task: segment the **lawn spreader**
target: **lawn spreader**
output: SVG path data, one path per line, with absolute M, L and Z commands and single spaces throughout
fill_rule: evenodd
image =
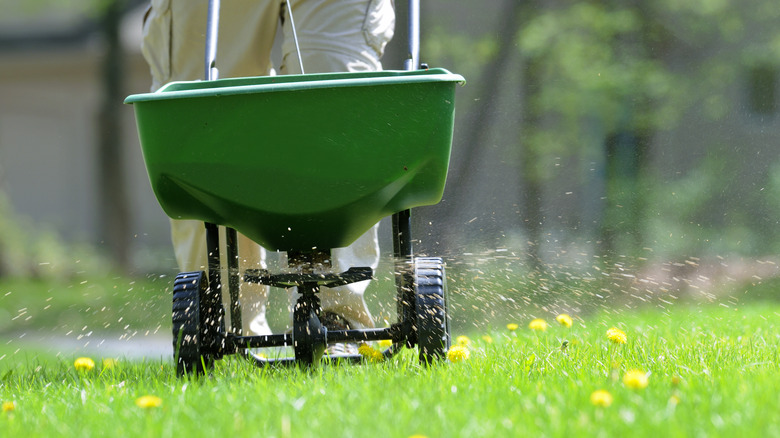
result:
M 388 358 L 403 347 L 418 348 L 420 361 L 428 362 L 445 355 L 450 343 L 447 309 L 445 267 L 442 258 L 415 256 L 412 243 L 411 208 L 438 203 L 442 198 L 452 146 L 455 86 L 465 81 L 460 75 L 419 65 L 418 1 L 410 1 L 409 42 L 411 56 L 404 71 L 312 74 L 217 79 L 215 65 L 219 2 L 211 0 L 206 41 L 206 81 L 172 82 L 153 93 L 130 95 L 124 102 L 133 104 L 146 168 L 155 195 L 166 215 L 176 219 L 196 219 L 205 222 L 208 253 L 207 271 L 179 273 L 174 282 L 172 315 L 174 352 L 179 374 L 204 372 L 226 354 L 245 354 L 261 365 L 292 363 L 309 365 L 319 363 L 328 344 L 392 340 L 393 346 L 383 352 Z M 321 323 L 318 290 L 373 278 L 373 268 L 356 266 L 340 273 L 330 270 L 330 249 L 345 247 L 387 215 L 392 217 L 398 321 L 385 328 L 329 330 Z M 300 297 L 293 309 L 292 332 L 262 336 L 243 336 L 239 289 L 240 280 L 286 289 L 297 286 Z M 237 230 L 267 249 L 287 252 L 288 269 L 278 273 L 255 269 L 238 272 Z M 268 359 L 249 353 L 251 349 L 292 346 L 293 357 Z M 227 250 L 226 280 L 220 262 L 221 242 Z M 359 361 L 359 354 L 330 357 Z M 258 175 L 275 183 L 258 185 Z M 219 225 L 228 228 L 220 243 Z

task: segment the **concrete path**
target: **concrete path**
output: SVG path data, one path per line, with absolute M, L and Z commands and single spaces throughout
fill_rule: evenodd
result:
M 67 357 L 74 356 L 88 356 L 96 358 L 109 358 L 139 360 L 143 359 L 154 360 L 172 360 L 172 341 L 169 335 L 155 334 L 140 334 L 92 333 L 85 335 L 68 335 L 56 333 L 36 332 L 10 333 L 0 334 L 0 341 L 4 346 L 3 351 L 11 351 L 5 355 L 24 357 L 33 352 L 44 352 Z

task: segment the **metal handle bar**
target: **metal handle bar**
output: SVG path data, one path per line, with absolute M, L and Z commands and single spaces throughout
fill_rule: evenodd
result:
M 219 19 L 220 0 L 209 0 L 207 23 L 205 55 L 205 79 L 210 81 L 218 79 L 219 74 L 216 66 L 217 46 Z
M 408 40 L 408 57 L 404 63 L 404 69 L 408 71 L 419 69 L 420 36 L 420 5 L 419 0 L 408 0 L 408 18 L 407 22 Z

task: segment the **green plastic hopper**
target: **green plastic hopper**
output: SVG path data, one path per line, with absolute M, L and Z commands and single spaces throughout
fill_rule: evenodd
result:
M 423 70 L 293 75 L 170 83 L 156 92 L 129 96 L 124 102 L 133 104 L 144 158 L 153 191 L 166 214 L 175 219 L 195 219 L 232 227 L 270 250 L 292 250 L 327 249 L 347 246 L 385 216 L 413 207 L 435 204 L 441 200 L 448 168 L 453 130 L 455 85 L 465 81 L 462 76 L 440 69 Z

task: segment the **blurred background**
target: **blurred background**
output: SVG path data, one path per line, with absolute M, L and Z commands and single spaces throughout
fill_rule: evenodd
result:
M 450 287 L 467 303 L 496 292 L 500 306 L 532 304 L 534 309 L 582 309 L 587 299 L 610 297 L 615 290 L 641 301 L 664 302 L 692 291 L 709 298 L 719 286 L 729 283 L 733 300 L 743 284 L 764 285 L 778 274 L 780 199 L 780 11 L 773 0 L 582 0 L 490 0 L 486 1 L 424 0 L 422 4 L 422 61 L 464 75 L 469 83 L 458 90 L 456 129 L 449 178 L 442 203 L 413 212 L 417 252 L 447 257 L 451 274 Z M 145 0 L 4 0 L 0 17 L 0 278 L 73 278 L 80 273 L 107 272 L 146 278 L 176 274 L 167 221 L 150 190 L 139 147 L 132 108 L 121 103 L 126 95 L 150 91 L 149 70 L 139 51 Z M 405 51 L 405 1 L 396 1 L 399 24 L 384 61 L 386 69 L 401 69 Z M 761 293 L 776 297 L 773 285 Z

